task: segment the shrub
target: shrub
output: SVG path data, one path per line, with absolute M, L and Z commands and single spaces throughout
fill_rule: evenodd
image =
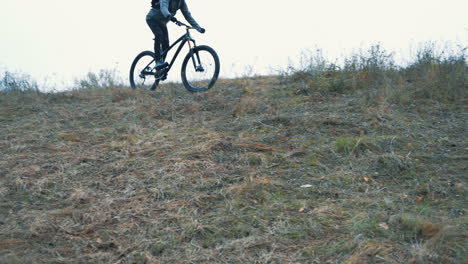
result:
M 342 64 L 330 63 L 324 58 L 321 50 L 317 50 L 316 53 L 302 54 L 300 66 L 289 66 L 282 76 L 282 83 L 293 84 L 300 87 L 302 95 L 309 95 L 314 92 L 346 93 L 360 90 L 366 91 L 364 99 L 367 103 L 376 104 L 389 101 L 396 103 L 408 103 L 418 99 L 429 99 L 444 102 L 449 102 L 466 100 L 468 88 L 468 72 L 466 52 L 466 48 L 451 49 L 446 47 L 440 52 L 434 43 L 424 44 L 418 51 L 412 61 L 404 66 L 400 66 L 395 63 L 394 54 L 385 50 L 379 45 L 374 45 L 365 51 L 361 50 L 344 59 Z
M 419 50 L 414 61 L 407 66 L 402 72 L 409 85 L 409 92 L 412 93 L 413 97 L 431 99 L 442 101 L 454 101 L 466 97 L 466 93 L 468 89 L 468 71 L 467 58 L 465 53 L 466 48 L 455 51 L 448 49 L 438 52 L 435 44 L 428 44 Z
M 33 80 L 32 79 L 29 75 L 9 72 L 10 71 L 5 71 L 3 75 L 0 80 L 0 91 L 5 91 L 9 92 L 16 91 L 39 91 L 39 88 L 37 82 Z
M 102 89 L 115 87 L 119 87 L 123 86 L 123 82 L 115 70 L 101 70 L 97 73 L 89 72 L 84 78 L 75 80 L 75 89 L 79 90 L 80 89 Z

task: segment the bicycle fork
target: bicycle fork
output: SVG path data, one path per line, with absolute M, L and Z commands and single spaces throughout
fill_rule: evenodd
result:
M 190 48 L 190 52 L 191 56 L 195 71 L 198 72 L 202 72 L 204 71 L 198 51 L 196 51 L 196 43 L 193 39 L 189 41 L 188 42 Z M 193 49 L 191 43 L 191 42 L 193 42 Z

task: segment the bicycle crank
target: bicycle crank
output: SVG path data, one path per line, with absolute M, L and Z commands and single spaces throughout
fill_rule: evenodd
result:
M 163 81 L 167 79 L 168 73 L 166 69 L 158 71 L 155 75 L 157 81 L 158 80 Z

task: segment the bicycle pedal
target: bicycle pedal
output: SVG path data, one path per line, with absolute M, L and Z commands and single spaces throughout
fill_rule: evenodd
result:
M 155 67 L 155 68 L 157 71 L 162 69 L 170 65 L 168 64 L 170 63 L 165 62 L 165 63 Z

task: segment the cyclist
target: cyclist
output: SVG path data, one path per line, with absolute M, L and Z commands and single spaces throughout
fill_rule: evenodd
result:
M 190 24 L 194 28 L 201 33 L 205 33 L 205 29 L 200 26 L 192 16 L 189 10 L 185 0 L 151 0 L 151 9 L 146 17 L 146 21 L 155 36 L 154 41 L 154 47 L 156 63 L 156 69 L 161 68 L 165 63 L 162 54 L 169 46 L 169 36 L 167 28 L 167 23 L 170 21 L 177 21 L 174 16 L 180 8 L 185 18 Z

